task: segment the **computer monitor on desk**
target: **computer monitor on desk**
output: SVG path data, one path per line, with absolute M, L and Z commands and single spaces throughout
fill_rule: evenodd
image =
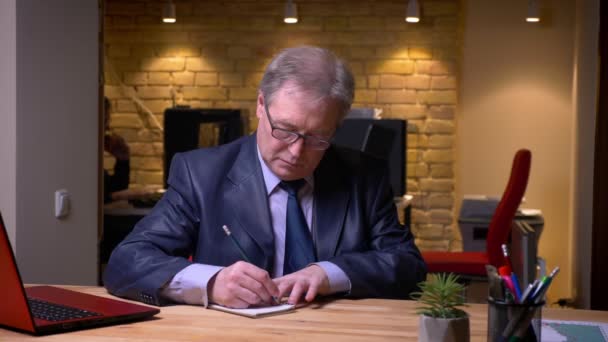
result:
M 364 152 L 378 158 L 386 160 L 388 164 L 390 183 L 395 197 L 396 203 L 402 203 L 397 207 L 404 207 L 404 222 L 408 227 L 411 222 L 411 208 L 404 201 L 404 196 L 406 192 L 406 133 L 407 121 L 399 119 L 348 118 L 346 118 L 336 132 L 332 142 L 336 145 L 346 147 Z
M 237 139 L 243 135 L 243 126 L 241 120 L 241 111 L 238 109 L 202 109 L 178 108 L 165 109 L 164 122 L 164 186 L 167 187 L 168 172 L 169 172 L 171 160 L 176 153 L 183 152 L 203 147 L 209 147 L 219 145 L 230 142 Z
M 394 196 L 403 196 L 406 192 L 406 153 L 406 133 L 407 121 L 398 119 L 380 119 L 357 118 L 353 119 L 345 119 L 336 132 L 333 141 L 335 145 L 342 146 L 361 151 L 369 154 L 381 159 L 387 160 L 389 169 L 390 181 Z

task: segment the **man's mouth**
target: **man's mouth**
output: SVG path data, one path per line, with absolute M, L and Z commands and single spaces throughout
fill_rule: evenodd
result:
M 294 163 L 287 161 L 283 159 L 280 159 L 283 163 L 292 168 L 298 168 L 300 165 L 298 163 Z

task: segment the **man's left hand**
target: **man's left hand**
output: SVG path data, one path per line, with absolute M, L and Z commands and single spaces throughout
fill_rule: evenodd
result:
M 278 287 L 281 297 L 289 295 L 288 303 L 293 304 L 298 304 L 303 296 L 307 303 L 313 301 L 317 295 L 328 295 L 330 290 L 329 284 L 329 280 L 324 270 L 319 266 L 313 264 L 301 270 L 273 280 Z

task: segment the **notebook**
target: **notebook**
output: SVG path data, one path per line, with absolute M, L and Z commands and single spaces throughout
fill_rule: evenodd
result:
M 267 316 L 280 314 L 289 312 L 294 310 L 295 306 L 291 304 L 282 304 L 274 306 L 259 307 L 255 308 L 237 309 L 230 308 L 220 305 L 214 304 L 210 304 L 208 308 L 212 309 L 234 314 L 240 315 L 252 318 L 257 318 Z
M 55 333 L 93 327 L 102 325 L 115 324 L 147 318 L 159 313 L 159 309 L 112 299 L 82 293 L 52 286 L 37 286 L 24 288 L 1 214 L 0 215 L 0 279 L 0 326 L 37 335 Z

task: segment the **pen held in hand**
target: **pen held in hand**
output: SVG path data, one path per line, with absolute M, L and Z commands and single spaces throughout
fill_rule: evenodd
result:
M 223 225 L 222 228 L 227 236 L 231 239 L 233 243 L 241 255 L 241 256 L 245 262 L 251 263 L 250 259 L 248 257 L 245 252 L 236 239 L 235 239 L 227 225 Z
M 227 225 L 223 225 L 222 228 L 227 236 L 229 237 L 241 255 L 242 259 L 247 262 L 251 264 L 251 262 L 244 250 L 233 235 Z M 273 303 L 274 304 L 280 304 L 280 300 L 276 297 L 272 295 Z

